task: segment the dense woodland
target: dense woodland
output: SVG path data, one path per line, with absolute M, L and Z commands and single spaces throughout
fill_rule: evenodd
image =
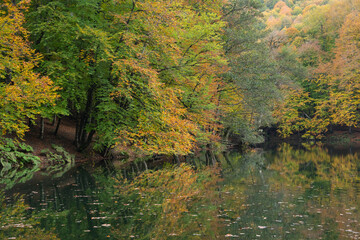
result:
M 72 119 L 76 128 L 74 142 L 79 152 L 91 147 L 104 154 L 112 147 L 119 146 L 146 154 L 186 155 L 202 147 L 215 150 L 220 149 L 233 139 L 250 144 L 262 142 L 263 128 L 275 126 L 283 137 L 299 132 L 305 137 L 320 138 L 334 126 L 356 127 L 360 120 L 360 37 L 360 0 L 354 0 L 291 0 L 285 1 L 233 0 L 23 0 L 0 0 L 0 127 L 2 137 L 15 136 L 21 140 L 34 124 L 44 124 L 44 119 L 55 120 L 60 127 L 62 118 Z

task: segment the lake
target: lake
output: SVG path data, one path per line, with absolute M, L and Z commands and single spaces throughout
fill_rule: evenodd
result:
M 6 188 L 0 197 L 0 239 L 160 239 L 360 239 L 360 160 L 357 151 L 343 151 L 317 146 L 307 146 L 293 147 L 285 143 L 274 150 L 256 149 L 244 154 L 233 151 L 218 155 L 219 166 L 205 166 L 205 158 L 201 156 L 187 159 L 187 164 L 173 165 L 168 164 L 146 172 L 142 162 L 119 171 L 110 161 L 98 166 L 88 165 L 73 167 L 66 166 L 66 171 L 57 170 L 50 173 L 28 171 L 24 173 L 18 172 L 2 177 L 0 184 Z

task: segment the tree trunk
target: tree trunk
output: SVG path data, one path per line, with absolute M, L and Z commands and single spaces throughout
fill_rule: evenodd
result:
M 225 139 L 226 143 L 230 142 L 229 141 L 229 137 L 231 132 L 231 129 L 229 128 L 227 128 L 226 131 L 224 139 Z
M 132 173 L 132 177 L 136 176 L 135 170 L 133 165 L 131 165 Z
M 178 156 L 175 154 L 174 153 L 174 158 L 177 164 L 180 165 L 181 163 Z
M 32 122 L 32 121 L 29 117 L 28 120 L 28 127 L 31 129 L 33 125 Z
M 205 161 L 206 166 L 209 166 L 210 164 L 210 160 L 208 150 L 206 150 L 205 155 L 206 163 Z
M 148 170 L 148 167 L 146 161 L 143 161 L 145 168 L 145 170 Z
M 55 137 L 56 136 L 58 132 L 61 122 L 61 118 L 58 118 L 57 125 L 56 123 L 56 128 L 54 132 Z
M 229 152 L 223 152 L 223 155 L 226 161 L 229 165 L 231 168 L 232 170 L 233 168 L 233 167 L 229 158 L 228 153 Z
M 214 152 L 213 154 L 215 159 L 217 163 L 220 163 L 220 161 L 218 157 Z
M 91 130 L 89 134 L 87 136 L 83 142 L 82 140 L 78 148 L 78 151 L 81 152 L 84 150 L 91 144 L 93 136 L 94 136 L 95 132 L 95 130 Z
M 91 117 L 93 101 L 93 98 L 95 87 L 93 84 L 88 90 L 87 97 L 87 101 L 85 109 L 82 113 L 78 119 L 76 129 L 75 144 L 77 148 L 78 151 L 80 152 L 86 149 L 90 144 L 92 140 L 93 135 L 95 134 L 95 130 L 91 130 L 90 133 L 87 133 L 86 130 L 87 125 L 91 122 Z
M 212 165 L 215 166 L 217 162 L 216 159 L 216 158 L 213 151 L 211 150 L 209 150 L 209 154 L 211 161 Z
M 134 163 L 136 170 L 137 175 L 140 171 L 138 164 L 134 161 Z
M 79 138 L 78 140 L 79 132 L 79 123 L 80 125 L 79 121 L 79 117 L 77 115 L 76 117 L 76 122 L 75 133 L 75 137 L 74 142 L 73 144 L 77 147 L 79 143 Z
M 205 156 L 206 154 L 207 158 L 207 163 L 208 165 L 213 164 L 211 165 L 216 165 L 216 159 L 214 154 L 212 150 L 211 144 L 207 144 L 207 148 Z
M 109 145 L 108 148 L 107 146 L 103 152 L 102 151 L 102 156 L 104 157 L 108 157 L 106 156 L 108 155 L 111 148 Z
M 57 119 L 57 115 L 54 115 L 52 123 L 52 126 L 56 126 L 55 125 Z
M 5 82 L 6 84 L 13 85 L 14 83 L 12 80 L 12 70 L 6 67 L 5 68 L 5 74 L 6 72 L 5 78 Z
M 44 124 L 45 126 L 44 122 L 44 119 L 45 118 L 41 117 L 40 122 L 40 139 L 44 139 Z

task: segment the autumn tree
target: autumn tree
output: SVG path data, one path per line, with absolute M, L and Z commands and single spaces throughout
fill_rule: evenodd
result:
M 28 129 L 26 122 L 27 119 L 34 120 L 38 114 L 44 114 L 47 109 L 52 107 L 56 98 L 55 89 L 52 85 L 52 81 L 47 77 L 43 77 L 34 71 L 41 59 L 41 55 L 37 54 L 32 50 L 28 39 L 29 33 L 24 27 L 24 13 L 27 9 L 30 1 L 21 1 L 16 4 L 9 0 L 4 0 L 0 5 L 0 101 L 0 123 L 1 135 L 15 133 L 18 137 L 22 138 Z
M 80 151 L 84 149 L 92 142 L 93 136 L 97 135 L 97 148 L 106 151 L 110 147 L 120 143 L 148 154 L 160 153 L 171 154 L 187 154 L 194 148 L 196 142 L 208 143 L 218 132 L 219 124 L 217 120 L 214 101 L 218 85 L 221 79 L 217 77 L 224 69 L 226 62 L 222 57 L 221 32 L 225 24 L 221 17 L 221 7 L 223 2 L 219 0 L 211 3 L 195 1 L 101 1 L 97 0 L 85 1 L 77 0 L 66 2 L 55 0 L 51 1 L 33 0 L 28 18 L 28 27 L 32 32 L 31 38 L 35 48 L 44 55 L 44 60 L 39 70 L 52 78 L 57 86 L 61 87 L 59 103 L 53 114 L 72 116 L 77 121 L 75 143 Z
M 45 56 L 39 70 L 53 79 L 55 84 L 61 88 L 59 101 L 52 113 L 59 116 L 70 115 L 76 120 L 76 130 L 74 143 L 80 152 L 89 146 L 99 124 L 97 118 L 101 101 L 107 101 L 110 97 L 109 93 L 116 85 L 110 76 L 113 47 L 110 36 L 109 21 L 104 18 L 109 17 L 100 1 L 76 1 L 72 2 L 54 1 L 39 1 L 32 1 L 32 5 L 28 16 L 28 27 L 32 33 L 31 38 L 35 48 Z
M 197 145 L 193 143 L 204 144 L 213 140 L 218 141 L 218 125 L 214 100 L 217 94 L 217 87 L 221 80 L 216 76 L 222 72 L 227 62 L 221 57 L 222 51 L 220 34 L 225 23 L 221 20 L 221 1 L 217 1 L 211 4 L 205 2 L 201 4 L 197 2 L 179 1 L 175 2 L 163 1 L 159 2 L 148 1 L 134 3 L 133 8 L 129 13 L 119 16 L 119 21 L 126 22 L 127 31 L 120 36 L 127 40 L 121 43 L 123 49 L 129 49 L 123 59 L 115 62 L 115 73 L 119 81 L 119 89 L 116 97 L 125 100 L 133 114 L 129 125 L 116 126 L 124 143 L 132 145 L 149 153 L 184 154 L 188 153 Z
M 330 63 L 323 66 L 319 71 L 326 71 L 331 74 L 329 84 L 331 88 L 329 103 L 329 110 L 331 113 L 331 119 L 334 124 L 349 126 L 358 126 L 360 119 L 360 111 L 359 113 L 360 100 L 359 96 L 360 88 L 359 62 L 360 58 L 360 41 L 359 43 L 360 31 L 359 16 L 357 11 L 354 11 L 347 16 L 341 29 L 339 38 L 336 43 L 335 56 L 334 60 Z

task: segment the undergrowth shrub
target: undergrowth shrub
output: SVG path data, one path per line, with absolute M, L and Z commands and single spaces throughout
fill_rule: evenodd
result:
M 40 163 L 40 158 L 32 154 L 33 150 L 34 149 L 30 146 L 24 143 L 20 143 L 13 140 L 9 138 L 6 138 L 1 140 L 0 145 L 0 168 L 7 170 L 13 167 L 21 167 L 25 165 L 33 165 L 38 166 Z
M 67 152 L 63 147 L 53 144 L 51 145 L 53 150 L 47 149 L 43 149 L 41 152 L 42 155 L 46 156 L 47 160 L 51 163 L 54 164 L 58 164 L 71 163 L 75 161 L 75 156 Z

